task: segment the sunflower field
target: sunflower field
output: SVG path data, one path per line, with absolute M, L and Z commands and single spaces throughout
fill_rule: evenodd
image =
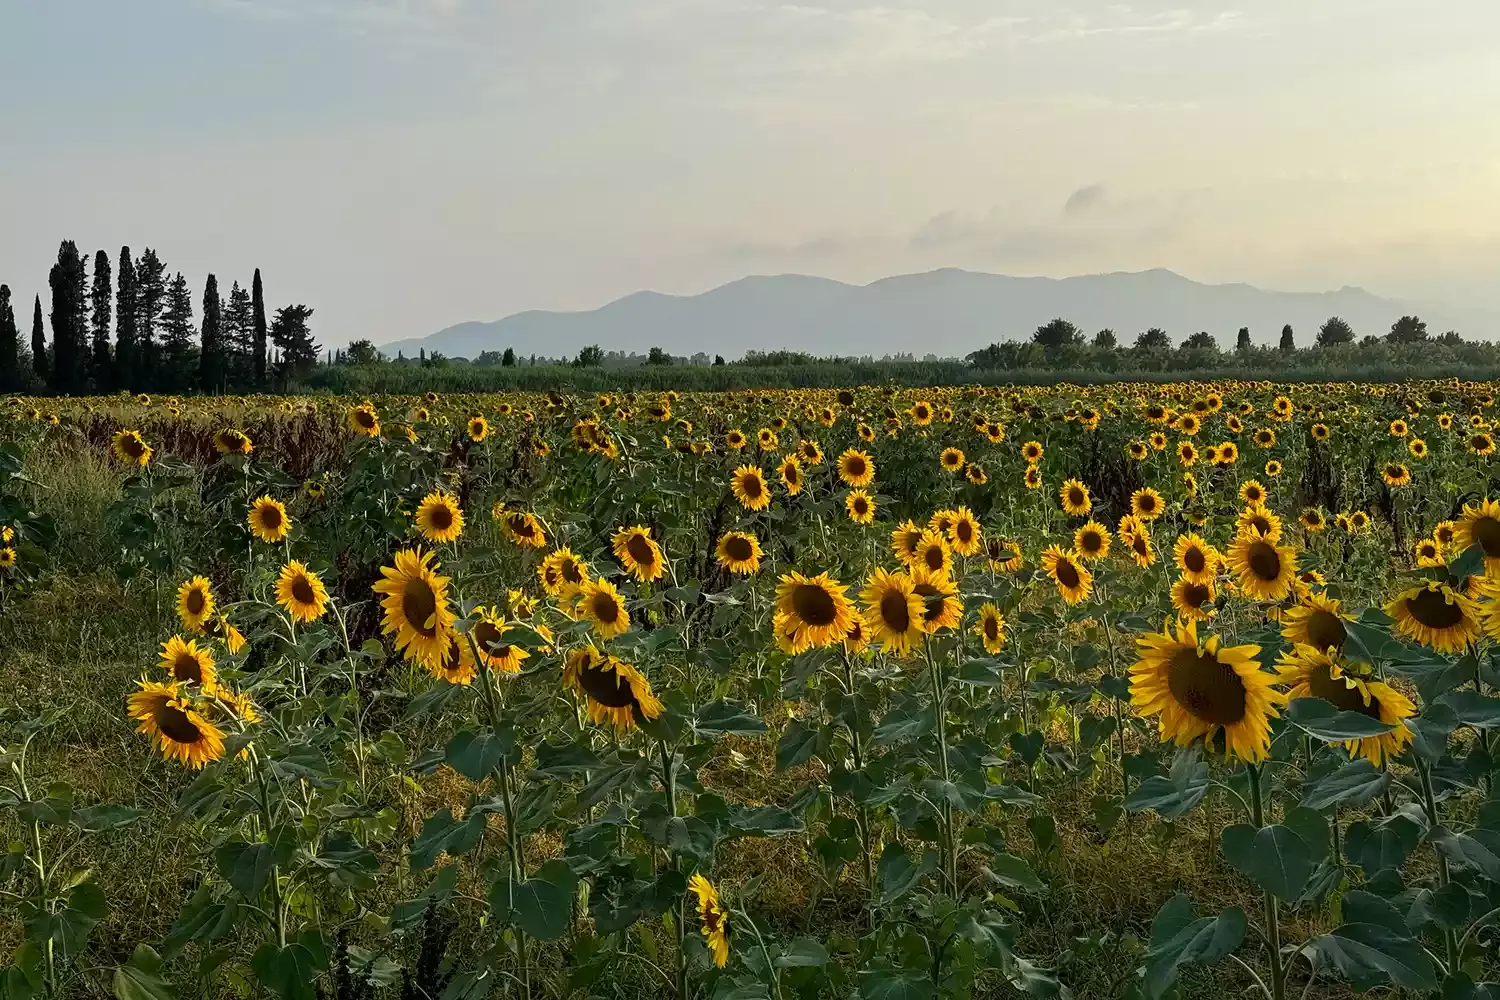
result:
M 1500 761 L 1500 480 L 1495 467 L 1495 385 L 1462 381 L 1301 385 L 1225 382 L 1148 385 L 441 396 L 23 399 L 0 402 L 0 958 L 0 999 L 270 997 L 291 1000 L 673 997 L 736 1000 L 1263 996 L 1500 998 Z

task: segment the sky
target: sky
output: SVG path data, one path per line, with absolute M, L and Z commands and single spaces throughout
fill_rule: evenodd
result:
M 262 268 L 269 306 L 306 302 L 325 345 L 366 337 L 378 343 L 529 309 L 588 309 L 642 288 L 689 295 L 747 274 L 803 272 L 854 282 L 942 267 L 1048 276 L 1166 267 L 1200 280 L 1313 292 L 1352 284 L 1392 297 L 1500 310 L 1500 4 L 1492 0 L 1264 0 L 1113 3 L 1074 0 L 157 0 L 0 0 L 0 282 L 10 283 L 24 319 L 63 238 L 86 250 L 152 247 L 198 289 L 211 271 L 224 288 Z

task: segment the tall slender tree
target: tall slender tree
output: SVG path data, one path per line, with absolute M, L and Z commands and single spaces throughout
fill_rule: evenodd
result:
M 268 331 L 261 274 L 258 267 L 254 273 L 252 284 L 253 336 L 252 342 L 253 358 L 253 375 L 256 386 L 263 386 L 266 380 L 267 366 L 266 348 Z
M 60 245 L 58 259 L 49 273 L 49 285 L 51 293 L 51 322 L 53 338 L 53 354 L 51 370 L 51 387 L 58 392 L 77 392 L 83 388 L 87 357 L 85 346 L 86 309 L 84 292 L 85 284 L 85 270 L 83 261 L 73 240 L 65 240 Z
M 0 392 L 11 392 L 19 389 L 21 382 L 21 374 L 19 370 L 20 353 L 19 336 L 11 300 L 11 291 L 8 285 L 0 284 Z
M 229 383 L 237 387 L 245 387 L 252 384 L 254 375 L 253 346 L 253 312 L 250 292 L 234 281 L 223 316 L 223 337 L 226 361 L 226 376 Z
M 136 331 L 137 313 L 137 290 L 135 280 L 135 268 L 128 245 L 120 249 L 116 291 L 116 334 L 112 388 L 126 390 L 136 388 L 139 380 L 138 348 Z
M 221 320 L 223 304 L 220 298 L 216 275 L 208 274 L 203 296 L 201 338 L 198 378 L 199 388 L 205 392 L 223 391 L 226 369 L 223 332 Z
M 107 252 L 101 249 L 95 254 L 91 301 L 91 352 L 89 372 L 96 392 L 107 392 L 113 389 L 113 368 L 110 345 L 113 296 L 111 276 L 111 259 Z
M 277 377 L 284 381 L 307 374 L 316 365 L 318 345 L 313 341 L 308 322 L 314 310 L 302 304 L 285 306 L 278 310 L 270 329 L 270 336 L 282 359 L 277 366 Z
M 161 374 L 160 388 L 177 393 L 192 388 L 196 366 L 195 331 L 193 325 L 192 295 L 185 278 L 179 271 L 172 279 L 166 294 L 166 306 L 161 319 L 162 336 L 159 351 Z
M 35 376 L 44 383 L 49 382 L 50 367 L 41 302 L 39 295 L 34 298 L 34 308 L 31 338 L 32 366 Z
M 152 248 L 146 248 L 136 263 L 135 281 L 136 297 L 136 372 L 139 384 L 136 388 L 155 388 L 160 375 L 157 336 L 167 295 L 166 268 Z

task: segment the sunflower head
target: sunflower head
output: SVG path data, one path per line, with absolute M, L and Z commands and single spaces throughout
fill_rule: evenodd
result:
M 747 532 L 739 531 L 730 531 L 721 536 L 716 547 L 716 557 L 718 562 L 731 573 L 739 575 L 750 575 L 759 571 L 762 549 L 757 537 Z
M 584 700 L 588 717 L 596 724 L 611 724 L 619 732 L 629 731 L 644 722 L 653 721 L 663 713 L 665 707 L 655 696 L 647 679 L 637 668 L 614 657 L 603 654 L 592 647 L 571 652 L 565 662 L 563 683 Z
M 1111 543 L 1111 536 L 1108 528 L 1094 520 L 1090 520 L 1075 531 L 1073 538 L 1073 546 L 1081 558 L 1090 562 L 1101 560 L 1109 554 Z
M 1442 653 L 1458 652 L 1478 637 L 1478 622 L 1474 602 L 1445 583 L 1430 581 L 1399 593 L 1384 609 L 1395 621 L 1395 630 L 1402 636 Z
M 663 552 L 646 527 L 637 525 L 618 529 L 612 537 L 612 548 L 616 557 L 630 574 L 640 582 L 650 582 L 659 578 L 665 573 L 666 563 Z
M 456 498 L 441 490 L 435 490 L 428 493 L 419 504 L 414 515 L 415 525 L 422 536 L 427 542 L 444 543 L 455 541 L 462 532 L 465 525 L 464 513 Z
M 190 632 L 198 632 L 203 630 L 205 624 L 214 614 L 216 604 L 209 579 L 202 576 L 195 576 L 180 586 L 177 592 L 177 610 L 184 628 Z
M 282 567 L 275 586 L 276 602 L 297 621 L 305 623 L 313 621 L 322 616 L 328 604 L 328 593 L 320 577 L 300 561 L 290 560 Z
M 247 518 L 249 528 L 254 536 L 267 543 L 279 543 L 287 537 L 291 528 L 291 521 L 282 502 L 264 494 L 253 502 Z
M 152 459 L 153 449 L 144 440 L 139 430 L 121 430 L 114 434 L 111 447 L 116 457 L 126 464 L 138 467 L 145 467 Z

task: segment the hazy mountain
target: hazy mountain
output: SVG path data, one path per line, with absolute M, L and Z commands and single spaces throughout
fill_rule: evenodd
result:
M 1248 326 L 1256 343 L 1276 344 L 1284 323 L 1294 326 L 1298 347 L 1310 344 L 1323 321 L 1336 314 L 1350 323 L 1358 335 L 1385 333 L 1400 315 L 1417 311 L 1435 334 L 1454 328 L 1471 338 L 1489 338 L 1500 326 L 1500 317 L 1477 310 L 1413 305 L 1380 298 L 1354 286 L 1323 293 L 1279 293 L 1242 284 L 1204 285 L 1163 269 L 1064 278 L 1014 277 L 947 269 L 895 276 L 861 286 L 805 275 L 751 276 L 691 297 L 639 292 L 584 312 L 525 311 L 493 322 L 464 322 L 430 335 L 383 345 L 385 353 L 415 356 L 420 349 L 471 358 L 486 350 L 514 349 L 518 355 L 568 356 L 593 343 L 609 350 L 644 353 L 654 345 L 680 357 L 702 352 L 736 358 L 748 350 L 792 349 L 820 355 L 879 355 L 901 353 L 958 357 L 998 340 L 1027 338 L 1036 327 L 1060 315 L 1089 333 L 1108 326 L 1125 345 L 1144 329 L 1161 326 L 1177 343 L 1195 331 L 1208 330 L 1226 350 L 1233 347 L 1238 328 Z

